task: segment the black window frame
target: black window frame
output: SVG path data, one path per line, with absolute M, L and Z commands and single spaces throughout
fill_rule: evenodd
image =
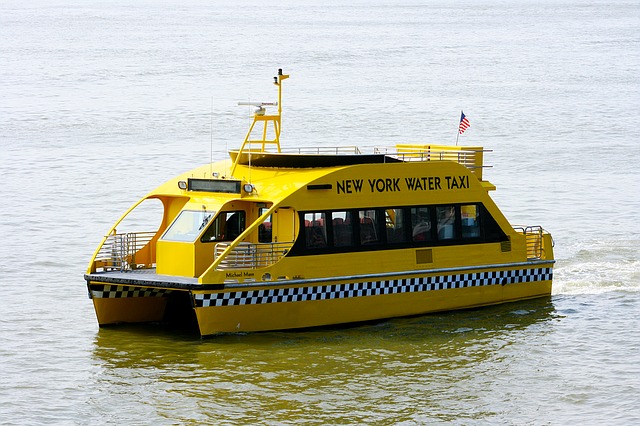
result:
M 482 202 L 464 202 L 460 203 L 449 203 L 376 207 L 344 208 L 338 208 L 330 210 L 312 210 L 298 211 L 301 231 L 298 235 L 291 250 L 291 255 L 308 255 L 404 249 L 409 248 L 433 248 L 445 246 L 458 246 L 474 244 L 494 243 L 508 240 L 506 233 L 501 229 Z M 320 214 L 324 214 L 324 224 L 326 235 L 326 246 L 315 248 L 306 246 L 305 214 Z M 335 245 L 333 212 L 351 212 L 352 244 L 348 245 Z M 411 208 L 428 208 L 431 222 L 430 239 L 423 241 L 413 241 L 413 221 L 411 215 Z M 446 239 L 438 238 L 437 227 L 437 207 L 453 207 L 455 211 L 454 238 Z M 360 240 L 361 227 L 359 211 L 375 210 L 378 219 L 374 226 L 380 241 L 369 244 L 362 244 Z M 397 209 L 402 213 L 404 241 L 395 242 L 389 241 L 387 233 L 386 209 Z M 480 232 L 478 236 L 463 237 L 462 226 L 462 207 L 476 205 Z
M 209 243 L 230 242 L 235 240 L 240 234 L 246 230 L 246 222 L 247 214 L 245 210 L 239 209 L 241 210 L 231 210 L 219 211 L 216 215 L 210 222 L 209 226 L 207 228 L 202 234 L 200 238 L 200 243 Z M 235 214 L 239 214 L 239 224 L 238 229 L 240 230 L 238 234 L 233 238 L 227 237 L 228 233 L 227 229 L 226 229 L 229 216 L 225 219 L 225 237 L 220 239 L 205 239 L 210 229 L 214 228 L 220 217 L 224 214 L 229 214 L 227 213 Z

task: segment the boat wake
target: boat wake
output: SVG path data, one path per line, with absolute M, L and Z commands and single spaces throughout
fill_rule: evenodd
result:
M 554 283 L 553 294 L 595 294 L 612 291 L 640 291 L 640 240 L 599 240 L 579 241 L 565 248 L 567 254 L 558 253 L 557 262 L 554 271 Z

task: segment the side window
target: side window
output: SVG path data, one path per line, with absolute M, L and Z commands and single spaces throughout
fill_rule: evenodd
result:
M 391 244 L 407 242 L 406 229 L 406 222 L 404 216 L 404 209 L 400 208 L 385 209 L 385 218 L 386 226 L 387 242 Z
M 272 215 L 270 215 L 263 223 L 259 225 L 259 230 L 258 241 L 261 243 L 272 243 Z M 262 216 L 269 208 L 259 208 L 259 216 Z
M 465 238 L 475 238 L 480 237 L 480 210 L 477 205 L 462 205 L 461 208 L 462 237 Z
M 481 218 L 482 236 L 484 241 L 491 242 L 506 241 L 508 238 L 497 223 L 496 221 L 484 205 L 480 204 L 479 207 Z
M 430 208 L 426 207 L 415 207 L 411 209 L 412 240 L 415 242 L 428 241 L 432 239 L 432 235 L 431 228 L 432 230 Z
M 378 232 L 379 228 L 379 218 L 378 211 L 371 209 L 373 210 L 362 210 L 358 211 L 360 223 L 360 245 L 366 245 L 375 244 L 380 242 L 380 237 Z
M 218 215 L 204 233 L 201 239 L 202 242 L 223 241 L 233 241 L 245 230 L 245 211 L 225 211 L 218 214 Z
M 436 208 L 438 240 L 447 240 L 455 238 L 455 229 L 456 225 L 455 210 L 455 206 L 441 206 Z
M 306 244 L 306 248 L 323 248 L 327 247 L 327 239 L 325 213 L 305 213 L 304 218 L 305 222 Z
M 334 211 L 331 215 L 332 219 L 333 239 L 333 243 L 335 247 L 345 247 L 354 245 L 352 212 L 348 211 Z

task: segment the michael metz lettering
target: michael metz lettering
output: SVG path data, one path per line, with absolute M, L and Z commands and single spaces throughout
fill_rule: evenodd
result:
M 445 189 L 449 190 L 466 189 L 470 188 L 468 176 L 444 176 L 444 180 L 438 176 L 430 176 L 426 177 L 412 177 L 406 178 L 402 181 L 400 178 L 387 178 L 367 179 L 367 185 L 364 185 L 364 179 L 349 179 L 336 182 L 336 186 L 337 194 L 347 194 L 360 193 L 367 190 L 372 193 L 400 192 L 404 190 L 413 191 L 433 191 Z M 400 185 L 403 181 L 404 185 Z
M 237 271 L 233 272 L 226 272 L 226 278 L 242 278 L 253 277 L 254 273 L 253 272 L 243 271 Z

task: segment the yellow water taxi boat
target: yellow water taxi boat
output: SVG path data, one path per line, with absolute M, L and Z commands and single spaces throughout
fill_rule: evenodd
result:
M 356 147 L 324 148 L 300 148 L 286 153 L 280 146 L 283 81 L 289 77 L 280 70 L 274 80 L 278 90 L 277 103 L 246 103 L 256 107 L 252 123 L 240 150 L 230 152 L 230 159 L 202 166 L 166 182 L 132 206 L 108 232 L 91 258 L 85 277 L 100 326 L 122 323 L 193 320 L 202 336 L 220 333 L 290 329 L 359 322 L 482 306 L 546 296 L 551 293 L 554 260 L 551 235 L 539 226 L 512 227 L 488 194 L 495 186 L 483 179 L 483 147 L 404 144 L 363 153 Z M 140 233 L 118 228 L 127 216 L 145 201 L 156 199 L 162 204 L 158 229 Z

